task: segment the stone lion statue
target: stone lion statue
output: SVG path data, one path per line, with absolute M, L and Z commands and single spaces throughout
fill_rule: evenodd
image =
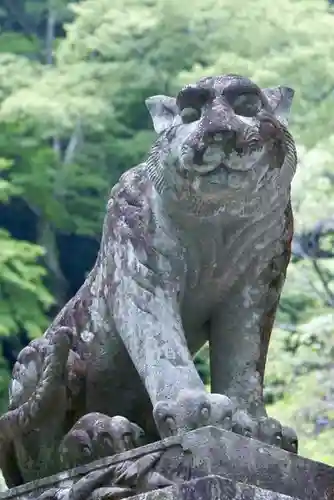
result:
M 263 401 L 263 379 L 270 336 L 290 256 L 293 222 L 290 200 L 290 188 L 297 162 L 294 141 L 286 126 L 294 91 L 286 86 L 263 90 L 247 78 L 231 74 L 204 78 L 181 89 L 176 97 L 154 96 L 146 100 L 157 137 L 145 161 L 124 173 L 111 191 L 107 205 L 100 248 L 95 264 L 81 288 L 59 313 L 41 339 L 35 340 L 22 350 L 13 369 L 8 412 L 0 419 L 1 465 L 8 487 L 60 471 L 65 460 L 59 450 L 66 450 L 66 463 L 72 463 L 67 442 L 75 448 L 75 465 L 80 463 L 80 445 L 83 455 L 89 454 L 99 440 L 91 429 L 102 429 L 109 439 L 110 451 L 138 446 L 138 435 L 148 442 L 211 424 L 297 452 L 297 438 L 294 432 L 268 416 Z M 194 366 L 193 356 L 207 341 L 210 345 L 211 393 L 207 391 Z M 96 417 L 104 424 L 97 427 Z

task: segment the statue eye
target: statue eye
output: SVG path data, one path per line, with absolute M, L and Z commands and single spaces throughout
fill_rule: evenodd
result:
M 241 93 L 236 95 L 232 98 L 230 103 L 233 108 L 235 113 L 241 116 L 248 117 L 254 117 L 259 113 L 263 106 L 261 98 L 257 93 L 250 92 Z
M 199 119 L 201 115 L 201 110 L 193 107 L 187 107 L 183 109 L 182 110 L 180 114 L 182 119 L 182 122 L 186 124 L 189 123 L 193 122 Z
M 177 104 L 180 110 L 180 115 L 183 123 L 190 123 L 199 120 L 201 116 L 203 107 L 211 100 L 212 96 L 212 91 L 209 89 L 200 87 L 192 86 L 188 86 L 179 92 L 177 99 Z

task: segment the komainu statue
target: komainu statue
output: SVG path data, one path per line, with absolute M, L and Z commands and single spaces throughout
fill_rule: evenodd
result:
M 294 141 L 287 129 L 287 121 L 294 92 L 286 87 L 262 89 L 247 78 L 231 75 L 207 77 L 183 88 L 175 98 L 159 95 L 146 100 L 157 136 L 145 162 L 125 172 L 111 191 L 107 205 L 100 248 L 94 267 L 77 293 L 60 312 L 42 338 L 35 340 L 22 350 L 13 369 L 8 412 L 0 419 L 1 465 L 8 487 L 61 471 L 64 467 L 138 446 L 142 443 L 184 433 L 202 426 L 213 425 L 292 451 L 297 451 L 297 438 L 295 433 L 267 415 L 263 399 L 263 381 L 267 352 L 276 311 L 290 256 L 293 222 L 290 199 L 290 187 L 297 163 Z M 210 348 L 212 394 L 207 391 L 194 367 L 193 356 L 208 340 Z

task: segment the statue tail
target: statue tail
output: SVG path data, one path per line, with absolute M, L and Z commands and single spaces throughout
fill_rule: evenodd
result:
M 54 399 L 58 397 L 60 387 L 65 387 L 65 380 L 67 368 L 67 362 L 73 339 L 73 333 L 71 329 L 67 327 L 59 327 L 52 337 L 50 344 L 50 349 L 43 361 L 42 374 L 36 388 L 27 401 L 16 408 L 8 411 L 0 418 L 0 442 L 9 442 L 23 432 L 28 432 L 33 429 L 37 428 L 54 403 Z

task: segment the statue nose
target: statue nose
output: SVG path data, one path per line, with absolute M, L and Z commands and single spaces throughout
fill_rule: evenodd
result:
M 225 152 L 232 152 L 236 148 L 237 144 L 237 133 L 235 130 L 218 128 L 216 129 L 212 129 L 206 132 L 206 141 L 210 144 L 220 144 L 224 148 Z
M 203 165 L 203 156 L 209 146 L 216 145 L 227 155 L 229 155 L 235 150 L 237 150 L 237 131 L 230 129 L 225 129 L 221 127 L 217 128 L 211 127 L 204 132 L 203 136 L 203 142 L 199 148 L 197 144 L 194 148 L 194 164 L 199 165 Z

